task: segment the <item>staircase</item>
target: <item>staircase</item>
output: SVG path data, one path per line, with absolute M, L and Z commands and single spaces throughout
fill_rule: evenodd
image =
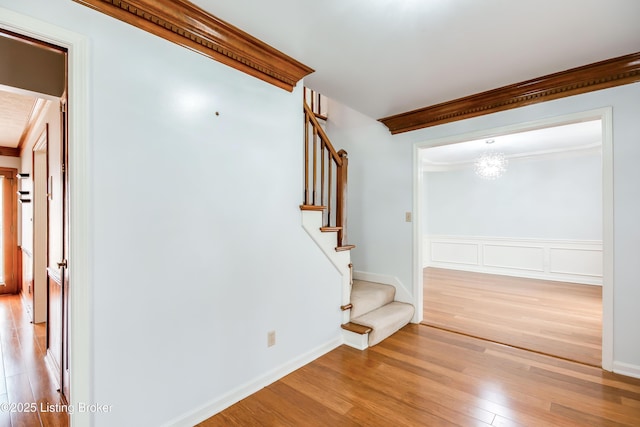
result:
M 395 287 L 385 284 L 354 280 L 352 275 L 353 267 L 350 260 L 350 251 L 356 247 L 347 242 L 347 219 L 346 215 L 348 164 L 347 152 L 343 150 L 336 151 L 320 123 L 328 118 L 322 111 L 320 95 L 305 88 L 304 111 L 305 124 L 304 141 L 304 185 L 303 202 L 301 206 L 303 227 L 323 251 L 342 276 L 342 304 L 343 318 L 342 325 L 344 340 L 347 345 L 360 349 L 375 345 L 407 324 L 413 316 L 414 310 L 412 305 L 395 301 Z
M 343 330 L 347 331 L 349 339 L 358 349 L 364 345 L 371 346 L 377 344 L 410 322 L 414 314 L 414 307 L 409 304 L 395 301 L 395 286 L 359 280 L 354 280 L 351 291 L 351 305 L 350 322 L 342 325 Z M 363 334 L 367 332 L 366 343 Z

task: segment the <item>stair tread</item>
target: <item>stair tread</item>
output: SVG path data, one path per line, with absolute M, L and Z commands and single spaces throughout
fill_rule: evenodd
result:
M 302 210 L 319 211 L 323 211 L 327 209 L 327 207 L 325 206 L 310 205 L 302 204 L 304 205 L 300 205 L 300 209 Z
M 372 331 L 369 334 L 369 346 L 373 346 L 394 333 L 409 323 L 413 316 L 414 312 L 414 307 L 410 304 L 395 301 L 356 318 L 352 318 L 351 321 L 359 325 L 371 327 Z
M 356 247 L 355 245 L 342 245 L 344 246 L 339 246 L 334 249 L 339 252 L 342 251 L 350 250 Z
M 353 306 L 351 312 L 351 319 L 355 318 L 360 316 L 394 301 L 395 297 L 395 290 L 394 286 L 378 283 L 358 280 L 354 280 L 351 292 L 351 297 L 350 301 Z
M 368 326 L 366 326 L 351 322 L 340 325 L 343 329 L 359 334 L 363 335 L 368 333 L 371 332 L 372 328 Z
M 320 227 L 320 230 L 323 232 L 336 232 L 342 230 L 343 227 L 332 227 L 326 226 L 328 227 Z

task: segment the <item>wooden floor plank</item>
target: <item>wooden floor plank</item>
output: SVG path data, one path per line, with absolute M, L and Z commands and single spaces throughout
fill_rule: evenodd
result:
M 69 423 L 67 414 L 62 412 L 47 411 L 41 409 L 49 409 L 62 402 L 55 383 L 45 363 L 45 324 L 34 325 L 30 322 L 19 295 L 0 295 L 0 353 L 2 357 L 2 365 L 0 383 L 6 384 L 6 395 L 0 394 L 0 400 L 17 405 L 12 409 L 19 409 L 29 405 L 29 409 L 35 408 L 37 412 L 16 411 L 9 413 L 0 413 L 0 426 L 18 426 L 67 427 Z M 7 416 L 11 419 L 8 423 Z
M 422 325 L 408 325 L 382 343 L 363 351 L 344 346 L 338 348 L 204 422 L 202 426 L 256 425 L 256 419 L 264 426 L 287 425 L 315 425 L 312 419 L 326 415 L 326 425 L 394 426 L 398 425 L 417 426 L 562 426 L 571 427 L 589 425 L 640 426 L 640 380 L 605 372 L 599 368 L 548 356 Z M 295 405 L 286 404 L 292 395 Z
M 8 411 L 0 410 L 0 426 L 5 427 L 12 427 L 11 420 L 11 415 L 10 411 Z M 9 403 L 8 397 L 6 393 L 4 394 L 0 394 L 0 405 Z
M 29 379 L 27 374 L 16 374 L 6 378 L 9 404 L 15 405 L 11 413 L 11 421 L 13 427 L 21 426 L 30 427 L 42 425 L 40 420 L 38 408 L 32 393 L 30 386 Z
M 424 300 L 423 323 L 432 326 L 571 360 L 595 366 L 601 366 L 602 342 L 601 324 L 602 312 L 602 289 L 598 286 L 585 285 L 434 268 L 425 268 L 424 273 Z

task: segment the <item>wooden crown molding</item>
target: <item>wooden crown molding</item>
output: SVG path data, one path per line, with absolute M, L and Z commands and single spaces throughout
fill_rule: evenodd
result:
M 20 149 L 15 147 L 6 147 L 2 146 L 1 148 L 0 146 L 0 156 L 19 157 L 20 157 Z
M 514 84 L 431 106 L 379 119 L 393 134 L 405 132 L 475 117 L 546 101 L 640 81 L 640 52 L 631 54 L 575 68 L 519 83 Z
M 292 91 L 297 82 L 314 70 L 239 29 L 217 18 L 186 0 L 74 0 L 74 1 L 125 22 L 184 47 L 198 52 L 210 58 L 284 89 Z

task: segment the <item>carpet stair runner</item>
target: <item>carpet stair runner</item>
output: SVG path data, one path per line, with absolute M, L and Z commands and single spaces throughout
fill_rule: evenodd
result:
M 368 330 L 368 345 L 373 346 L 391 335 L 410 322 L 414 314 L 414 307 L 410 304 L 395 301 L 395 286 L 359 280 L 354 280 L 351 292 L 351 302 L 352 306 L 350 316 L 351 330 L 358 329 L 356 325 L 362 326 L 360 334 Z

